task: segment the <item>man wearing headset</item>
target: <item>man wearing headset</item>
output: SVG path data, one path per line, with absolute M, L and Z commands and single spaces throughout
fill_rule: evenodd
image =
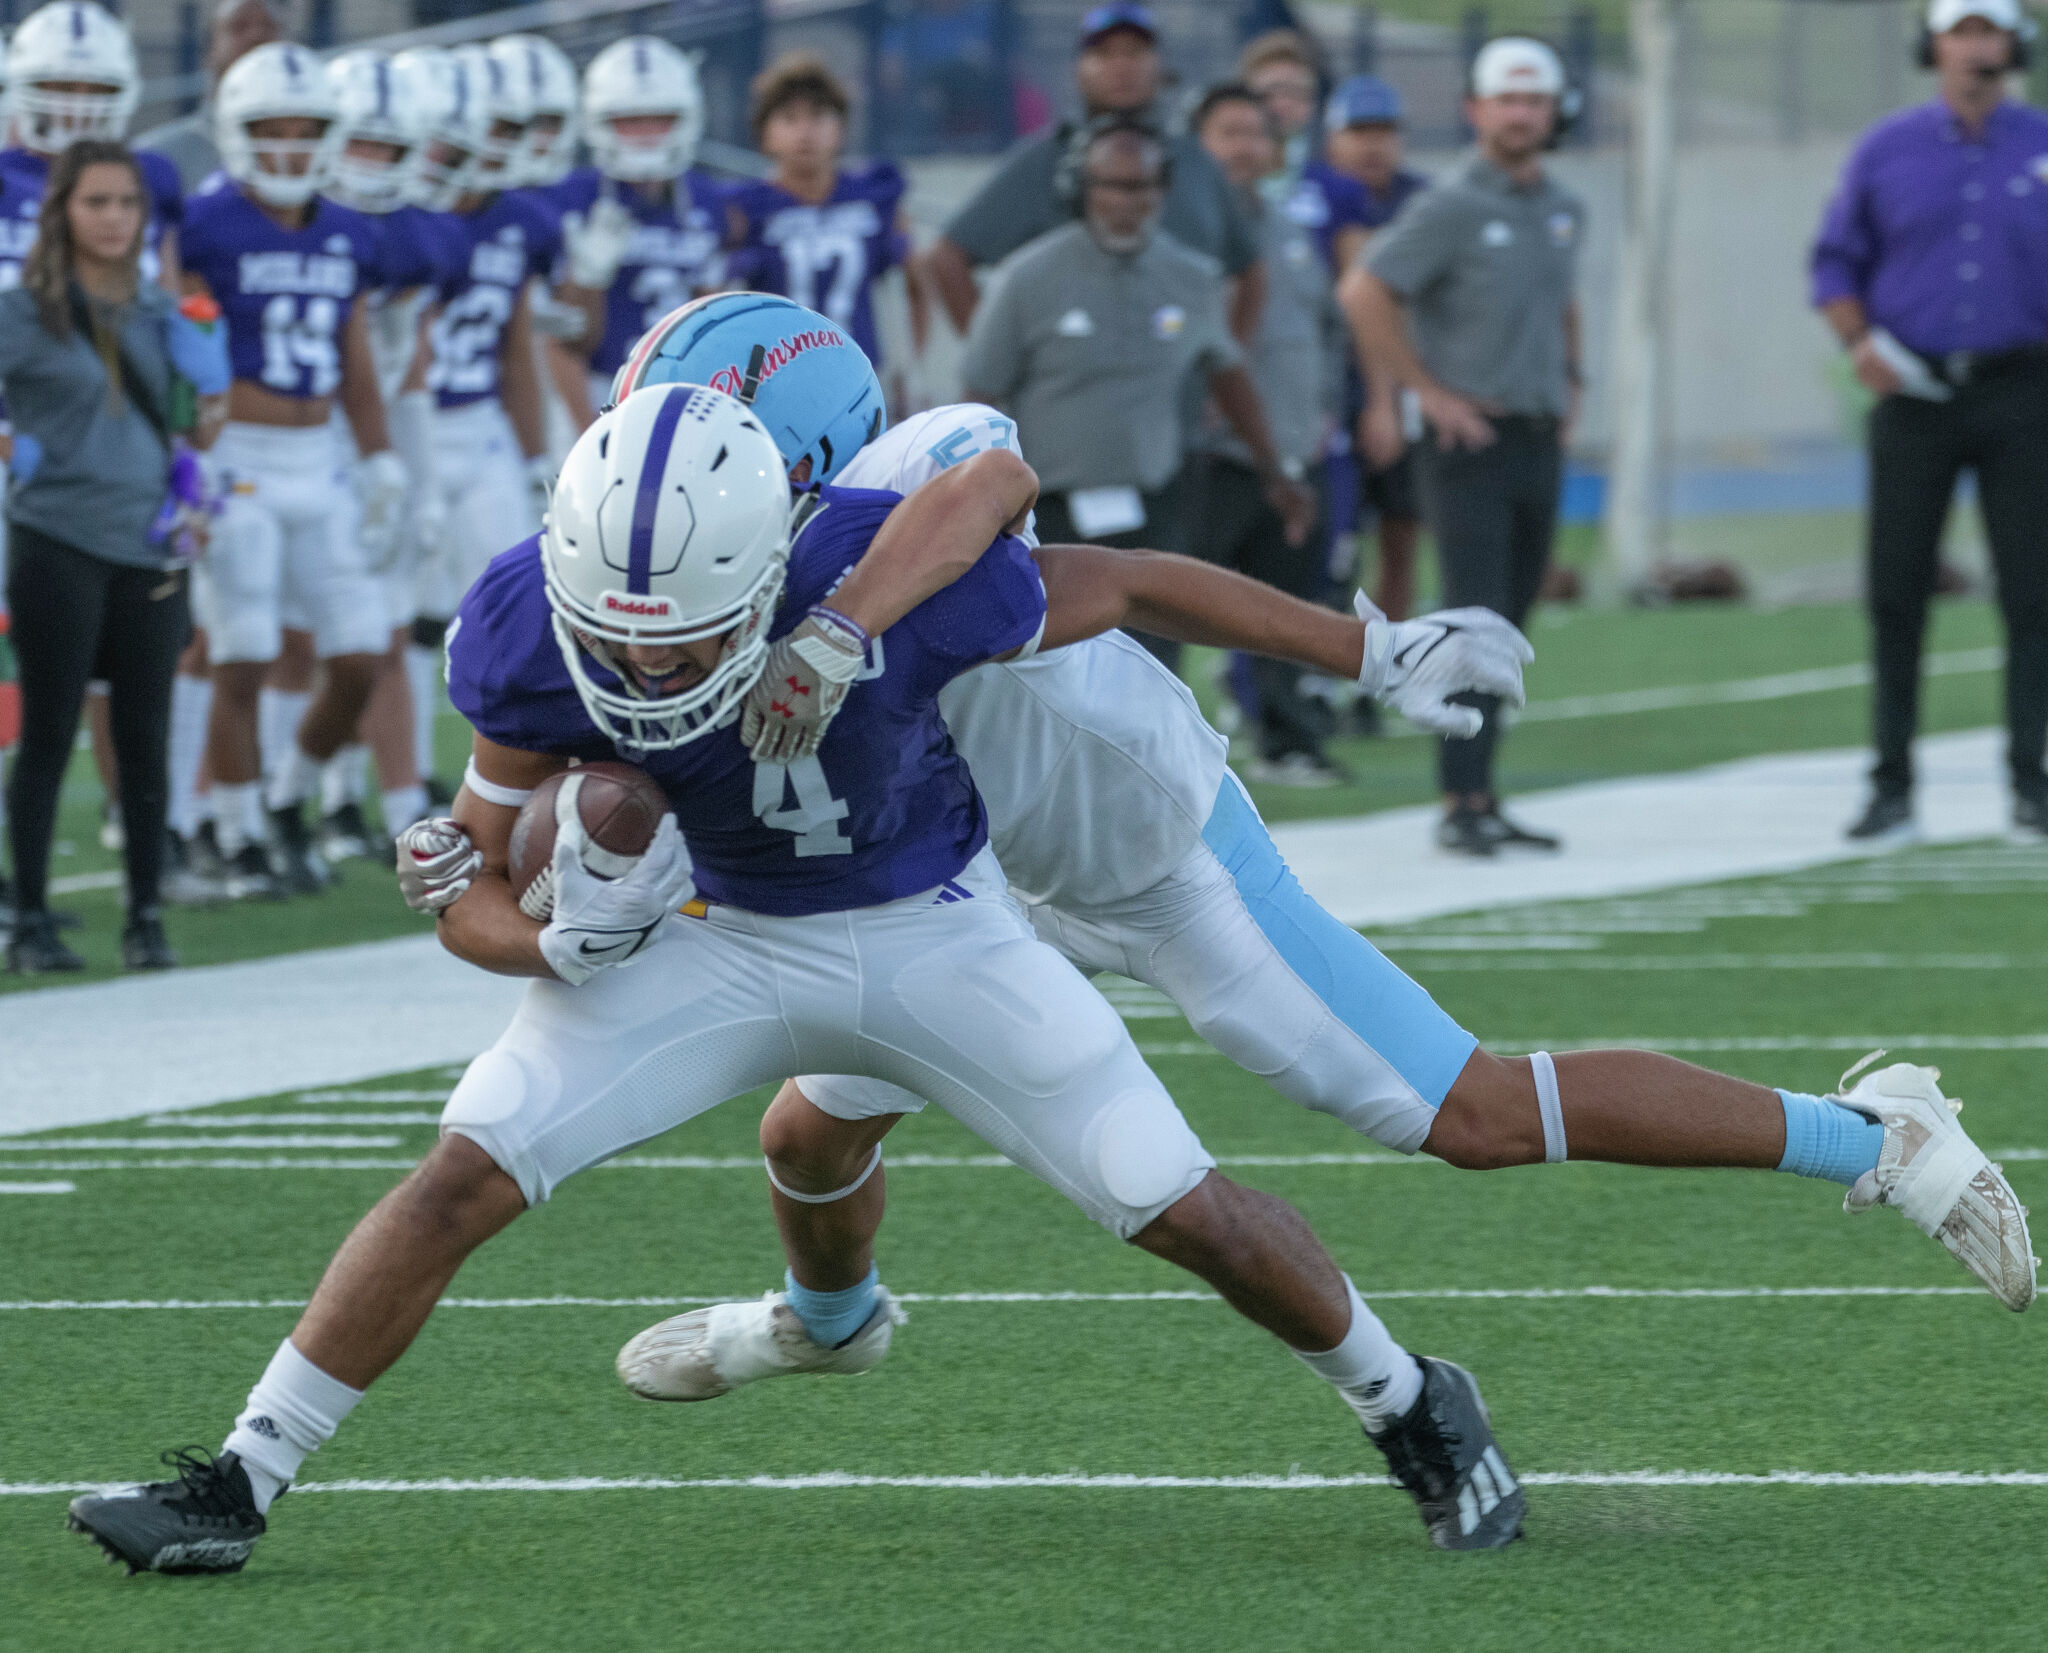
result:
M 1917 722 L 1920 655 L 1942 533 L 1958 472 L 1973 469 L 2007 631 L 2006 703 L 2015 834 L 2048 838 L 2048 539 L 2048 115 L 2005 98 L 2007 75 L 2023 65 L 2033 27 L 2016 0 L 1931 0 L 1921 37 L 1920 62 L 1938 75 L 1938 98 L 1887 118 L 1864 135 L 1846 165 L 1812 256 L 1812 299 L 1850 353 L 1857 379 L 1879 399 L 1869 419 L 1868 598 L 1874 637 L 1876 761 L 1870 802 L 1848 836 L 1866 842 L 1900 842 L 1914 833 L 1911 744 Z
M 1585 212 L 1580 199 L 1547 175 L 1541 160 L 1577 104 L 1558 55 L 1540 40 L 1511 35 L 1488 42 L 1473 63 L 1465 110 L 1478 150 L 1436 187 L 1413 198 L 1374 241 L 1340 287 L 1340 298 L 1365 361 L 1369 398 L 1364 435 L 1371 465 L 1393 464 L 1406 445 L 1398 401 L 1404 387 L 1416 393 L 1427 428 L 1416 450 L 1425 511 L 1437 542 L 1444 602 L 1492 609 L 1520 626 L 1533 604 L 1551 554 L 1565 448 L 1580 389 L 1579 318 L 1573 288 Z M 1558 839 L 1511 822 L 1501 812 L 1493 776 L 1499 701 L 1475 696 L 1486 721 L 1479 736 L 1439 747 L 1439 777 L 1446 807 L 1437 842 L 1449 852 L 1488 858 L 1504 849 L 1557 850 Z
M 1040 237 L 1017 253 L 972 324 L 963 369 L 969 400 L 992 403 L 1016 420 L 1039 473 L 1038 530 L 1047 543 L 1070 540 L 1120 547 L 1179 544 L 1182 531 L 1183 397 L 1196 373 L 1242 445 L 1264 499 L 1281 519 L 1289 544 L 1301 544 L 1316 519 L 1316 502 L 1275 447 L 1266 414 L 1226 322 L 1225 278 L 1219 265 L 1157 230 L 1171 171 L 1165 141 L 1150 127 L 1131 120 L 1105 122 L 1077 153 L 1074 173 L 1064 186 L 1077 202 L 1079 218 Z M 1170 666 L 1178 660 L 1177 644 L 1144 639 Z

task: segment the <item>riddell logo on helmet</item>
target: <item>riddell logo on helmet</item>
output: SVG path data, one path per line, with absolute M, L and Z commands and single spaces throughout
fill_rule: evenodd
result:
M 799 355 L 817 349 L 847 346 L 848 341 L 843 334 L 833 330 L 815 329 L 794 334 L 781 340 L 766 352 L 759 380 L 764 383 L 782 367 Z M 719 369 L 709 380 L 710 387 L 730 396 L 738 396 L 744 383 L 745 371 L 743 366 L 735 365 Z
M 601 608 L 604 613 L 635 618 L 675 618 L 676 612 L 674 601 L 666 596 L 640 596 L 608 590 L 601 597 Z

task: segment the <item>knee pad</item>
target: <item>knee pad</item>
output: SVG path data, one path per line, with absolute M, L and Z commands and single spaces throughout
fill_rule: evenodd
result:
M 1122 1207 L 1151 1216 L 1186 1193 L 1213 1162 L 1164 1090 L 1134 1088 L 1115 1099 L 1092 1120 L 1083 1149 L 1105 1192 Z
M 439 1126 L 441 1134 L 460 1134 L 476 1143 L 519 1187 L 529 1207 L 543 1202 L 550 1192 L 533 1149 L 532 1132 L 521 1124 L 523 1116 L 529 1123 L 545 1115 L 560 1082 L 551 1083 L 510 1052 L 494 1046 L 473 1060 L 444 1107 Z
M 205 622 L 213 661 L 223 663 L 273 660 L 280 651 L 283 622 L 282 539 L 275 522 L 251 503 L 231 501 L 216 523 L 205 567 Z

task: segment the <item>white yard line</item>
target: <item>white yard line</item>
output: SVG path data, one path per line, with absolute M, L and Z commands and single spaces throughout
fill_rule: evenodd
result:
M 388 1148 L 398 1146 L 403 1138 L 398 1134 L 317 1136 L 315 1135 L 227 1135 L 207 1139 L 207 1146 L 246 1148 L 302 1149 L 325 1148 Z M 97 1149 L 116 1150 L 151 1150 L 173 1145 L 161 1139 L 135 1138 L 76 1138 L 40 1141 L 12 1138 L 0 1140 L 0 1152 L 23 1153 Z
M 256 1113 L 196 1116 L 184 1115 L 153 1116 L 144 1121 L 146 1126 L 176 1131 L 211 1131 L 267 1127 L 297 1126 L 436 1125 L 441 1117 L 438 1112 L 418 1111 L 387 1111 L 350 1113 Z M 445 1101 L 445 1096 L 434 1099 Z
M 0 1181 L 0 1195 L 61 1195 L 76 1192 L 76 1184 L 70 1181 Z
M 2048 969 L 2048 955 L 1964 954 L 1649 954 L 1563 953 L 1506 946 L 1473 950 L 1484 956 L 1437 956 L 1433 941 L 1417 959 L 1404 957 L 1412 950 L 1405 942 L 1382 943 L 1382 950 L 1402 958 L 1406 969 L 1428 973 L 1602 971 L 1688 973 L 1704 971 L 1985 971 L 2006 972 Z M 1512 937 L 1485 937 L 1473 939 L 1508 942 Z
M 560 1493 L 709 1490 L 798 1491 L 884 1489 L 943 1491 L 1073 1490 L 1322 1491 L 1393 1487 L 1382 1475 L 1251 1474 L 1204 1476 L 1069 1473 L 885 1475 L 838 1472 L 734 1477 L 507 1477 L 396 1479 L 361 1478 L 293 1483 L 293 1493 Z M 1525 1487 L 1702 1489 L 1707 1488 L 2048 1488 L 2048 1472 L 1934 1470 L 1855 1472 L 1784 1470 L 1765 1472 L 1636 1470 L 1608 1472 L 1537 1472 L 1518 1475 Z M 57 1496 L 105 1490 L 125 1483 L 84 1481 L 44 1482 L 0 1482 L 0 1496 Z
M 1513 716 L 1516 722 L 1570 721 L 1594 717 L 1767 701 L 1870 686 L 1874 676 L 1867 662 L 1712 683 L 1653 687 L 1599 694 L 1565 697 L 1531 703 Z M 1939 652 L 1926 656 L 1923 668 L 1931 676 L 1970 675 L 2002 670 L 2005 651 L 1995 647 Z
M 1360 1289 L 1372 1301 L 1505 1301 L 1594 1302 L 1633 1300 L 1722 1301 L 1839 1298 L 1979 1298 L 1982 1288 L 1955 1286 L 1850 1286 L 1649 1288 L 1593 1285 L 1573 1288 L 1460 1288 Z M 1207 1291 L 1096 1292 L 1058 1291 L 893 1292 L 898 1302 L 915 1305 L 1221 1303 L 1222 1299 Z M 293 1298 L 131 1299 L 0 1299 L 0 1312 L 87 1312 L 281 1310 L 305 1308 L 306 1300 Z M 521 1310 L 556 1308 L 685 1308 L 752 1299 L 728 1294 L 607 1297 L 569 1295 L 499 1298 L 444 1297 L 438 1306 L 446 1309 Z
M 410 938 L 0 997 L 0 1047 L 9 1053 L 0 1135 L 100 1123 L 294 1091 L 320 1096 L 324 1087 L 467 1060 L 497 1038 L 525 986 L 460 964 L 425 933 Z M 1619 895 L 1822 865 L 1853 856 L 1839 834 L 1866 791 L 1867 753 L 1853 749 L 1777 755 L 1694 771 L 1565 788 L 1516 800 L 1530 821 L 1565 833 L 1566 854 L 1480 863 L 1442 856 L 1431 847 L 1434 807 L 1278 827 L 1273 834 L 1309 891 L 1347 924 L 1380 925 L 1526 903 Z M 1979 730 L 1926 738 L 1918 747 L 1922 836 L 1935 843 L 1998 837 L 2006 826 L 2001 731 Z M 1843 1045 L 1764 1047 L 1666 1043 L 1668 1049 L 1847 1048 Z M 1204 1045 L 1154 1046 L 1160 1056 L 1206 1054 Z M 440 1100 L 385 1091 L 376 1100 Z

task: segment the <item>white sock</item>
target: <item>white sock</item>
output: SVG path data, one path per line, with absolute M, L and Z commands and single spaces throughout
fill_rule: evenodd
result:
M 1377 1431 L 1412 1408 L 1422 1389 L 1422 1371 L 1415 1358 L 1399 1345 L 1357 1291 L 1347 1275 L 1346 1284 L 1351 1306 L 1351 1328 L 1335 1348 L 1319 1353 L 1294 1350 L 1298 1358 L 1335 1387 L 1369 1430 Z
M 179 674 L 173 679 L 168 752 L 170 795 L 169 825 L 183 838 L 190 839 L 204 818 L 197 783 L 204 758 L 213 693 L 211 680 Z
M 321 787 L 323 763 L 308 754 L 294 741 L 268 780 L 265 804 L 272 809 L 294 807 Z
M 223 857 L 230 859 L 249 843 L 260 836 L 260 810 L 262 782 L 215 783 L 211 792 L 218 845 Z
M 248 1472 L 261 1511 L 296 1477 L 304 1458 L 328 1440 L 364 1395 L 314 1366 L 287 1338 L 279 1347 L 249 1397 L 221 1451 L 236 1453 Z
M 278 690 L 266 687 L 259 694 L 258 728 L 262 773 L 267 778 L 275 774 L 289 752 L 296 747 L 298 730 L 312 696 L 308 692 Z
M 418 782 L 385 790 L 381 796 L 384 829 L 387 834 L 393 837 L 428 814 L 430 807 L 424 785 Z
M 320 807 L 323 815 L 331 815 L 348 803 L 359 803 L 366 794 L 369 753 L 363 745 L 352 743 L 341 747 L 323 769 L 320 787 Z
M 417 771 L 423 777 L 434 773 L 434 752 L 433 731 L 436 711 L 440 702 L 440 680 L 441 656 L 437 650 L 408 645 L 404 654 L 412 700 Z

